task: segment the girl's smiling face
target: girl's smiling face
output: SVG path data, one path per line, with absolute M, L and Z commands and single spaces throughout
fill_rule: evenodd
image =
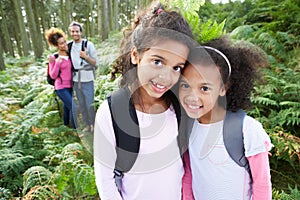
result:
M 131 56 L 131 60 L 133 64 L 137 64 L 137 75 L 141 89 L 142 98 L 159 98 L 177 82 L 180 76 L 181 71 L 184 67 L 189 52 L 189 48 L 185 45 L 179 42 L 172 40 L 165 40 L 159 42 L 141 54 L 139 54 L 135 48 L 132 49 Z
M 186 111 L 189 117 L 194 118 L 198 118 L 205 117 L 206 113 L 208 119 L 201 121 L 210 122 L 214 112 L 217 113 L 220 108 L 218 104 L 218 100 L 219 96 L 225 96 L 226 92 L 222 82 L 220 72 L 217 66 L 213 65 L 209 66 L 205 66 L 199 65 L 193 66 L 190 64 L 186 66 L 186 67 L 183 73 L 183 77 L 180 81 L 179 86 L 179 98 L 181 103 L 183 107 Z
M 65 51 L 69 50 L 68 49 L 67 41 L 66 41 L 64 37 L 59 37 L 61 38 L 58 38 L 57 42 L 57 46 L 58 50 Z

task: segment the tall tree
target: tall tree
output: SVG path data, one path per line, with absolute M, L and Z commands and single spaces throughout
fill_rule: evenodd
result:
M 108 25 L 108 30 L 109 32 L 113 30 L 113 22 L 114 24 L 113 19 L 112 5 L 112 1 L 110 0 L 108 0 L 107 3 L 108 9 L 107 9 Z
M 64 12 L 65 18 L 65 22 L 64 27 L 62 27 L 64 31 L 65 29 L 66 33 L 68 31 L 68 27 L 71 22 L 72 18 L 72 5 L 73 7 L 71 0 L 65 0 L 65 14 Z
M 49 26 L 49 25 L 46 21 L 46 16 L 45 16 L 47 13 L 45 7 L 45 3 L 44 1 L 40 1 L 40 12 L 42 13 L 44 13 L 39 16 L 41 19 L 41 29 L 43 30 L 41 30 L 44 41 L 45 44 L 48 49 L 49 46 L 46 39 L 43 34 L 45 33 L 45 31 Z
M 42 39 L 40 35 L 40 32 L 37 28 L 34 16 L 34 12 L 36 12 L 36 11 L 32 9 L 32 5 L 31 0 L 23 0 L 25 6 L 26 14 L 28 22 L 29 29 L 30 31 L 31 41 L 33 48 L 34 54 L 36 58 L 40 58 L 42 56 L 43 52 L 43 46 Z
M 99 37 L 99 41 L 103 41 L 108 38 L 108 30 L 107 15 L 106 13 L 107 9 L 107 0 L 98 0 L 98 27 Z
M 119 1 L 117 0 L 113 0 L 113 14 L 114 24 L 115 28 L 113 29 L 118 30 L 120 29 L 119 24 L 118 17 L 119 19 Z
M 0 71 L 5 70 L 6 67 L 5 64 L 3 56 L 2 40 L 2 38 L 0 38 L 0 39 Z
M 37 39 L 40 43 L 41 44 L 37 46 L 41 49 L 38 50 L 41 52 L 43 52 L 43 43 L 40 41 L 43 41 L 43 37 L 42 33 L 43 33 L 41 28 L 40 13 L 41 13 L 45 14 L 42 12 L 40 12 L 40 5 L 38 1 L 32 0 L 34 1 L 30 1 L 32 2 L 32 6 L 34 13 L 34 19 L 36 26 L 37 34 L 37 38 L 39 39 Z
M 2 4 L 0 4 L 0 14 L 1 18 L 0 21 L 1 33 L 3 37 L 2 44 L 1 43 L 2 50 L 7 52 L 9 55 L 14 56 L 14 53 L 12 44 L 11 39 L 9 35 L 8 28 L 6 23 L 5 16 L 6 16 L 2 6 Z
M 26 32 L 26 28 L 24 22 L 22 14 L 21 6 L 20 3 L 22 3 L 18 0 L 13 0 L 14 8 L 16 14 L 18 26 L 18 31 L 20 35 L 22 46 L 22 51 L 24 56 L 28 56 L 29 54 L 30 47 L 29 42 L 28 36 Z

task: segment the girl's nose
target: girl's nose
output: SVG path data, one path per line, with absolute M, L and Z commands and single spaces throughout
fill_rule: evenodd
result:
M 196 92 L 192 90 L 189 94 L 188 98 L 187 99 L 191 102 L 198 102 L 200 99 Z

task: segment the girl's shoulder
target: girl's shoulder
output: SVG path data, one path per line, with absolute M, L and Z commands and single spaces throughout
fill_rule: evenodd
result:
M 243 128 L 244 143 L 245 149 L 245 153 L 246 157 L 255 155 L 259 153 L 269 151 L 272 147 L 272 146 L 269 135 L 267 134 L 262 125 L 259 121 L 254 118 L 250 116 L 246 115 L 244 119 Z

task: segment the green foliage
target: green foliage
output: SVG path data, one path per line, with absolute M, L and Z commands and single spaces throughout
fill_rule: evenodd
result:
M 24 195 L 32 188 L 36 186 L 40 186 L 47 185 L 51 184 L 52 180 L 51 181 L 52 174 L 49 170 L 41 166 L 34 166 L 28 169 L 27 169 L 23 175 L 23 195 Z
M 110 38 L 101 43 L 99 47 L 101 50 L 99 53 L 99 64 L 97 72 L 97 77 L 94 84 L 95 86 L 95 104 L 96 110 L 102 102 L 106 97 L 109 94 L 113 91 L 117 89 L 118 87 L 119 78 L 113 81 L 111 81 L 110 70 L 111 70 L 111 66 L 116 59 L 118 55 L 119 49 L 119 42 L 123 34 L 117 33 L 113 34 L 112 34 Z
M 11 198 L 12 197 L 11 192 L 7 189 L 0 187 L 0 200 L 6 200 Z
M 53 200 L 59 199 L 60 195 L 56 193 L 58 192 L 54 186 L 44 185 L 46 186 L 38 186 L 32 187 L 30 191 L 22 198 L 25 200 L 31 200 L 35 199 L 39 200 L 40 199 L 55 199 Z
M 297 186 L 294 188 L 290 188 L 292 187 L 288 186 L 290 191 L 290 194 L 289 194 L 284 191 L 280 191 L 273 189 L 272 192 L 272 199 L 275 200 L 296 200 L 300 199 L 300 192 L 297 187 Z
M 84 156 L 69 162 L 71 167 L 73 163 L 73 168 L 63 169 L 65 161 L 59 158 L 65 146 L 74 142 L 81 142 L 74 130 L 62 125 L 62 120 L 59 116 L 53 92 L 53 87 L 47 84 L 45 78 L 46 67 L 45 60 L 42 62 L 38 62 L 33 65 L 19 67 L 8 65 L 5 73 L 0 71 L 0 78 L 4 78 L 0 85 L 0 125 L 1 129 L 0 146 L 0 187 L 5 189 L 3 195 L 9 195 L 17 197 L 20 191 L 23 191 L 24 199 L 57 199 L 63 196 L 68 196 L 72 199 L 85 195 L 85 197 L 95 196 L 97 192 L 94 181 L 92 166 L 92 158 L 89 153 L 82 151 L 90 156 Z M 59 184 L 72 185 L 62 191 L 65 195 L 59 193 L 59 189 L 54 184 L 58 178 L 63 176 L 58 168 L 63 172 L 72 174 L 66 182 L 60 181 Z M 80 186 L 83 181 L 86 185 Z M 12 59 L 9 63 L 14 63 Z
M 12 191 L 18 190 L 18 188 L 22 186 L 22 175 L 21 175 L 24 171 L 33 157 L 34 156 L 27 155 L 23 156 L 22 150 L 18 150 L 5 148 L 4 149 L 0 149 L 0 180 L 0 187 L 3 187 Z
M 277 162 L 281 159 L 286 161 L 286 162 L 290 163 L 291 166 L 295 168 L 295 164 L 300 164 L 300 138 L 297 137 L 291 134 L 285 133 L 283 131 L 279 130 L 278 131 L 271 133 L 270 134 L 271 139 L 274 146 L 275 147 L 271 150 L 273 151 L 276 157 L 272 159 L 272 160 L 276 167 Z
M 223 30 L 225 23 L 225 19 L 222 23 L 218 24 L 215 20 L 214 22 L 210 19 L 207 21 L 203 23 L 198 16 L 193 15 L 191 12 L 185 12 L 184 15 L 185 19 L 187 20 L 189 24 L 192 29 L 193 33 L 194 36 L 196 41 L 201 44 L 211 40 L 219 37 L 226 32 L 223 31 Z
M 93 168 L 81 157 L 87 154 L 79 143 L 72 143 L 74 144 L 69 144 L 64 147 L 61 155 L 56 154 L 54 158 L 59 159 L 60 165 L 56 169 L 54 173 L 55 179 L 54 181 L 57 187 L 59 193 L 66 193 L 70 196 L 77 197 L 82 197 L 90 195 L 95 195 L 97 192 L 95 181 L 94 172 Z

